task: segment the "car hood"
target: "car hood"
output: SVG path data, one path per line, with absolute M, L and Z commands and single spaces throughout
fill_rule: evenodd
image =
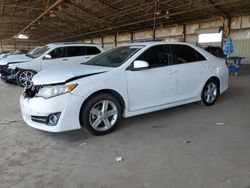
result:
M 32 58 L 25 55 L 25 54 L 22 54 L 18 55 L 11 55 L 5 58 L 1 58 L 0 61 L 0 65 L 5 65 L 9 64 L 20 63 L 27 62 L 32 60 Z
M 42 71 L 35 75 L 32 80 L 35 86 L 36 85 L 46 85 L 53 84 L 64 83 L 78 79 L 96 74 L 102 73 L 108 71 L 112 69 L 111 67 L 94 66 L 88 65 L 79 64 L 77 65 L 64 65 L 60 67 L 53 67 Z

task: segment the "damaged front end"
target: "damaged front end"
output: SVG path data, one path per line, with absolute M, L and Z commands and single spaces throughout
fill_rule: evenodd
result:
M 10 66 L 6 65 L 0 65 L 0 73 L 1 79 L 5 81 L 6 82 L 8 82 L 15 83 L 15 79 L 17 71 L 16 69 L 12 69 L 8 67 Z
M 40 90 L 41 88 L 42 90 L 43 86 L 39 86 L 31 85 L 30 87 L 26 87 L 23 94 L 24 98 L 30 98 L 28 99 L 32 98 L 36 97 L 36 96 Z

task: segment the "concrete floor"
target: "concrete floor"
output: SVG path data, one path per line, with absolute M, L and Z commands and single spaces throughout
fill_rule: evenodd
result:
M 205 107 L 196 103 L 169 109 L 123 120 L 118 129 L 111 134 L 100 137 L 91 136 L 81 130 L 62 133 L 48 133 L 34 129 L 25 125 L 20 116 L 18 101 L 22 89 L 15 86 L 0 84 L 0 188 L 7 188 L 60 188 L 83 188 L 87 187 L 100 188 L 125 187 L 134 188 L 250 188 L 250 67 L 245 67 L 241 75 L 230 78 L 230 89 L 222 95 L 213 107 Z M 123 162 L 115 162 L 116 152 L 125 157 Z M 225 123 L 217 126 L 216 123 Z

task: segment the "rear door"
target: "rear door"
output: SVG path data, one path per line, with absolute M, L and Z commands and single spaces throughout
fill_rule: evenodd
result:
M 87 46 L 70 46 L 72 47 L 67 47 L 68 55 L 68 57 L 71 63 L 83 63 L 85 62 L 96 55 L 96 54 L 100 53 L 100 51 L 97 47 Z
M 71 47 L 67 47 L 67 52 L 68 52 L 67 56 L 68 58 L 67 63 L 75 64 L 79 64 L 85 62 L 86 50 L 85 46 L 69 46 Z
M 83 59 L 84 59 L 84 62 L 86 62 L 86 61 L 100 53 L 101 53 L 100 49 L 96 48 L 98 47 L 92 46 L 86 46 L 85 48 L 86 50 L 85 55 Z
M 175 45 L 170 45 L 173 56 L 173 63 L 172 70 L 171 70 L 175 75 L 177 82 L 177 89 L 176 93 L 177 101 L 186 100 L 191 99 L 197 96 L 201 91 L 202 85 L 207 77 L 208 70 L 209 66 L 208 62 L 205 57 L 203 57 L 200 53 L 190 46 L 181 44 L 173 44 Z

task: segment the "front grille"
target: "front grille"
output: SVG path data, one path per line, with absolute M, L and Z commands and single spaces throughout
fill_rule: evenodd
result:
M 35 122 L 43 124 L 47 124 L 48 120 L 48 116 L 31 116 L 31 120 Z
M 2 74 L 7 72 L 8 68 L 8 66 L 6 65 L 0 65 L 0 73 L 2 73 Z
M 17 70 L 8 68 L 8 65 L 0 65 L 0 74 L 4 77 L 8 77 L 15 74 L 17 72 L 15 71 Z

